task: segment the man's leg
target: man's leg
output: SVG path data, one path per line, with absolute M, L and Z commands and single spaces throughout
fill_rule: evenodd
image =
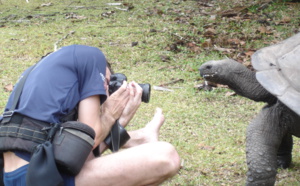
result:
M 76 177 L 76 186 L 103 185 L 127 185 L 131 186 L 136 185 L 157 185 L 170 177 L 174 176 L 178 171 L 180 167 L 180 158 L 174 147 L 170 144 L 165 142 L 150 142 L 115 153 L 91 160 L 86 162 L 80 173 Z
M 156 185 L 175 175 L 178 171 L 180 167 L 180 159 L 178 154 L 174 147 L 170 144 L 165 142 L 158 142 L 160 128 L 164 122 L 164 117 L 161 109 L 158 108 L 153 118 L 144 128 L 130 132 L 131 139 L 126 143 L 124 147 L 129 149 L 122 150 L 118 152 L 98 158 L 95 158 L 87 161 L 81 171 L 76 177 L 76 186 L 101 185 L 127 185 L 131 186 L 138 185 Z

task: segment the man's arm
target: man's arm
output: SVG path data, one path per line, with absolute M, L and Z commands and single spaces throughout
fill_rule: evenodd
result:
M 122 86 L 111 96 L 106 100 L 104 104 L 100 106 L 100 99 L 99 95 L 91 96 L 79 102 L 78 117 L 79 121 L 88 125 L 93 128 L 96 134 L 95 139 L 95 143 L 94 147 L 98 146 L 105 138 L 108 134 L 112 126 L 115 122 L 121 115 L 129 99 L 129 92 L 126 87 L 127 87 L 127 82 L 124 82 Z
M 106 121 L 105 123 L 101 122 L 100 113 L 100 98 L 97 94 L 96 96 L 92 96 L 87 98 L 83 100 L 79 103 L 78 116 L 78 120 L 83 123 L 86 124 L 92 128 L 93 128 L 96 134 L 95 139 L 95 145 L 94 147 L 100 144 L 100 140 L 102 142 L 108 133 L 111 127 L 114 122 L 114 118 L 107 115 Z

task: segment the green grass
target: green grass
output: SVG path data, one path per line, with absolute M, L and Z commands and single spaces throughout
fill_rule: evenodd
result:
M 99 0 L 51 1 L 53 6 L 40 6 L 50 1 L 38 1 L 32 0 L 28 3 L 24 0 L 0 0 L 0 110 L 4 109 L 9 92 L 5 90 L 5 86 L 15 83 L 20 73 L 28 67 L 38 61 L 40 57 L 54 50 L 55 46 L 59 47 L 72 44 L 83 44 L 99 47 L 105 54 L 116 72 L 125 73 L 129 80 L 134 80 L 139 83 L 150 83 L 153 87 L 177 79 L 181 79 L 185 81 L 169 86 L 174 92 L 160 92 L 152 89 L 150 103 L 142 105 L 128 129 L 135 129 L 141 127 L 151 119 L 156 107 L 161 107 L 167 120 L 161 130 L 161 139 L 172 143 L 177 149 L 183 162 L 183 166 L 178 175 L 164 183 L 163 185 L 244 185 L 247 168 L 245 156 L 245 133 L 247 125 L 255 116 L 263 105 L 238 96 L 225 96 L 229 90 L 224 88 L 217 88 L 211 92 L 199 91 L 193 87 L 204 80 L 199 76 L 198 69 L 201 64 L 209 60 L 228 57 L 240 60 L 250 61 L 242 54 L 250 50 L 256 50 L 286 38 L 299 31 L 299 4 L 290 5 L 281 2 L 271 3 L 264 9 L 260 10 L 259 1 L 210 1 L 212 7 L 200 5 L 200 1 L 156 0 L 134 0 L 128 1 L 134 8 L 127 11 L 115 9 L 119 7 L 124 9 L 129 6 L 107 6 L 108 1 Z M 281 170 L 277 177 L 276 185 L 294 185 L 298 183 L 300 168 L 299 142 L 296 138 L 294 152 L 294 164 L 289 170 Z M 220 13 L 226 10 L 231 12 L 233 7 L 241 5 L 248 6 L 247 12 L 242 12 L 234 17 L 222 17 Z M 246 43 L 236 47 L 227 41 L 234 38 Z M 233 52 L 224 52 L 213 49 L 215 45 L 219 47 L 233 49 Z M 272 33 L 261 33 L 257 30 L 262 26 L 267 26 Z M 205 34 L 208 28 L 214 29 L 217 35 L 209 36 Z M 212 41 L 212 46 L 205 48 L 203 42 Z M 280 23 L 285 17 L 290 17 L 292 21 Z M 175 44 L 179 50 L 174 52 L 170 47 Z M 163 61 L 161 56 L 168 56 L 169 60 Z M 258 20 L 262 20 L 269 25 L 260 24 Z M 132 46 L 132 42 L 138 42 L 138 46 Z M 124 3 L 124 1 L 110 1 Z

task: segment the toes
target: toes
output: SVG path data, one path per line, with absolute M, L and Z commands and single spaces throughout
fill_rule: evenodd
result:
M 164 122 L 165 119 L 161 108 L 156 108 L 156 111 L 152 120 L 148 123 L 147 127 L 151 127 L 153 131 L 153 128 L 157 133 L 158 131 Z
M 160 108 L 156 108 L 156 111 L 152 121 L 157 122 L 161 124 L 163 123 L 165 119 L 163 113 L 162 114 L 162 109 Z

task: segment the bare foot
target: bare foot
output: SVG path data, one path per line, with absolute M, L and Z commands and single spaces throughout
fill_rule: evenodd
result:
M 159 135 L 159 131 L 165 120 L 163 113 L 161 108 L 156 108 L 156 110 L 155 114 L 153 118 L 144 128 L 134 131 L 129 132 L 131 139 L 125 144 L 124 148 L 132 147 L 138 145 L 151 142 L 155 142 L 158 141 Z
M 153 139 L 148 139 L 152 141 L 153 140 L 158 141 L 159 133 L 159 131 L 165 120 L 163 113 L 161 108 L 156 108 L 156 111 L 154 116 L 152 120 L 146 125 L 144 129 L 146 133 L 149 133 L 149 137 Z

